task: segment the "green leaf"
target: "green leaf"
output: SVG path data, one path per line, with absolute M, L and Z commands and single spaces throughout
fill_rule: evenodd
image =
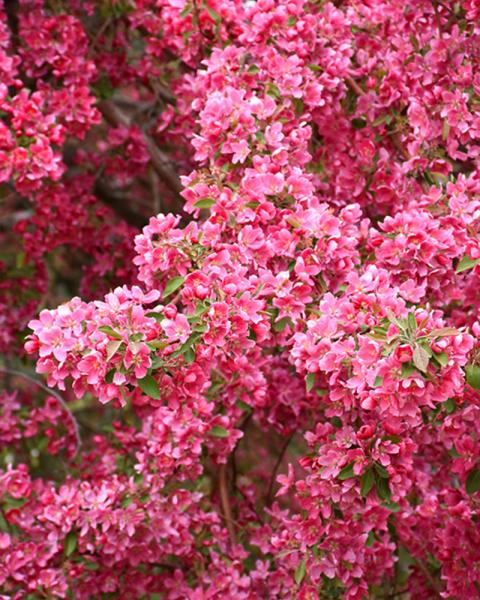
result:
M 183 354 L 184 359 L 187 364 L 190 364 L 194 362 L 195 358 L 195 352 L 193 348 L 189 346 Z
M 446 366 L 448 364 L 449 358 L 448 354 L 443 351 L 439 353 L 434 353 L 433 357 L 442 367 Z
M 377 473 L 381 478 L 388 479 L 389 477 L 388 471 L 387 470 L 384 466 L 379 463 L 375 463 L 375 469 Z
M 412 333 L 416 331 L 417 325 L 416 319 L 414 313 L 408 313 L 407 322 L 408 322 L 408 326 L 410 330 Z
M 365 128 L 367 124 L 366 120 L 361 118 L 356 118 L 352 119 L 352 124 L 353 128 L 358 130 L 361 129 Z
M 467 255 L 465 255 L 459 262 L 456 268 L 456 273 L 460 273 L 467 270 L 471 269 L 477 265 L 480 261 L 480 259 L 472 259 Z
M 472 364 L 466 366 L 466 380 L 469 385 L 476 390 L 480 389 L 480 366 Z
M 419 344 L 423 349 L 425 351 L 429 358 L 432 358 L 433 356 L 433 352 L 428 343 L 425 339 L 421 338 L 420 338 L 417 340 Z
M 3 514 L 3 512 L 0 512 L 0 531 L 6 532 L 7 534 L 10 530 L 10 527 Z
M 308 373 L 306 377 L 306 389 L 307 393 L 311 391 L 313 387 L 315 380 L 315 373 Z
M 389 510 L 396 513 L 400 511 L 401 509 L 400 505 L 398 503 L 391 501 L 381 504 L 383 506 Z
M 176 357 L 181 355 L 185 355 L 186 352 L 191 348 L 194 343 L 198 341 L 201 337 L 201 333 L 196 333 L 196 332 L 192 334 L 191 334 L 185 343 L 183 344 L 176 350 L 171 354 L 172 357 Z
M 64 552 L 65 556 L 69 557 L 75 550 L 77 546 L 77 535 L 76 531 L 72 530 L 67 534 L 65 538 L 64 545 Z
M 480 490 L 480 470 L 475 468 L 469 474 L 466 481 L 466 490 L 468 494 L 472 494 Z
M 454 399 L 452 398 L 448 398 L 443 404 L 444 407 L 447 414 L 451 414 L 455 411 L 456 407 L 456 403 Z
M 203 198 L 205 199 L 201 199 L 196 202 L 192 205 L 196 208 L 202 209 L 206 209 L 210 208 L 217 203 L 216 202 L 213 198 Z
M 373 530 L 370 530 L 368 534 L 367 539 L 365 543 L 367 547 L 372 547 L 375 541 L 375 534 Z
M 13 508 L 19 508 L 21 507 L 28 501 L 27 498 L 16 498 L 9 496 L 3 501 L 3 508 L 7 511 L 12 509 Z
M 180 13 L 180 18 L 184 18 L 190 13 L 192 9 L 192 5 L 189 3 L 187 3 L 183 10 Z
M 372 124 L 375 128 L 376 127 L 384 123 L 390 124 L 392 120 L 392 115 L 388 114 L 383 114 L 385 115 L 381 115 L 374 120 Z
M 163 294 L 163 298 L 167 297 L 177 290 L 183 285 L 185 279 L 186 278 L 178 276 L 180 277 L 175 277 L 169 280 L 166 285 Z
M 105 378 L 106 383 L 111 383 L 113 382 L 113 378 L 116 372 L 116 370 L 117 369 L 113 368 L 109 370 L 106 375 Z
M 222 438 L 226 438 L 230 435 L 229 434 L 228 430 L 227 430 L 221 426 L 215 424 L 209 432 L 209 434 L 215 437 Z
M 443 328 L 435 329 L 431 331 L 428 335 L 428 337 L 433 338 L 449 336 L 457 335 L 460 333 L 458 329 L 450 327 L 445 327 Z
M 163 321 L 161 320 L 165 319 L 165 315 L 163 313 L 155 312 L 149 312 L 144 316 L 155 319 L 158 322 Z
M 99 326 L 98 330 L 103 333 L 118 340 L 123 340 L 122 336 L 111 327 L 109 326 Z
M 373 385 L 373 387 L 379 387 L 382 385 L 383 381 L 383 377 L 377 375 L 375 378 Z
M 310 70 L 319 72 L 324 70 L 323 67 L 320 66 L 312 63 L 310 63 L 306 65 Z
M 217 23 L 221 22 L 221 18 L 219 14 L 212 8 L 206 3 L 205 4 L 205 8 L 210 17 Z
M 404 362 L 406 363 L 402 363 L 401 372 L 401 378 L 403 379 L 407 378 L 412 375 L 415 371 L 414 365 L 409 362 Z
M 306 566 L 305 559 L 302 559 L 302 560 L 297 567 L 295 571 L 294 577 L 296 585 L 300 585 L 304 578 L 306 574 Z
M 360 492 L 362 497 L 366 497 L 371 490 L 374 484 L 375 480 L 373 469 L 369 468 L 368 470 L 364 472 L 360 479 Z
M 384 478 L 380 478 L 376 480 L 376 487 L 377 493 L 380 499 L 387 502 L 391 502 L 391 493 L 388 480 Z
M 353 462 L 342 468 L 338 475 L 338 479 L 341 481 L 351 478 L 355 476 L 353 470 L 354 463 Z
M 138 384 L 140 388 L 144 393 L 150 397 L 159 400 L 161 395 L 160 390 L 158 384 L 152 375 L 147 375 L 142 379 L 138 380 Z
M 421 346 L 417 344 L 413 353 L 413 362 L 416 368 L 425 373 L 427 372 L 430 358 L 427 351 Z
M 273 328 L 275 332 L 281 332 L 286 328 L 287 324 L 291 324 L 291 319 L 288 317 L 284 317 L 279 320 L 274 322 L 273 324 Z
M 114 341 L 108 342 L 106 347 L 107 351 L 107 361 L 109 361 L 116 353 L 122 344 L 123 342 L 120 340 L 116 340 Z
M 241 400 L 237 400 L 236 402 L 236 406 L 242 410 L 247 412 L 251 412 L 252 411 L 252 407 L 243 401 Z

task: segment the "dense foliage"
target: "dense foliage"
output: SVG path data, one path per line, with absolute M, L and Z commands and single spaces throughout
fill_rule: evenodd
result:
M 22 0 L 4 1 L 0 13 L 0 335 L 2 389 L 0 407 L 0 598 L 236 599 L 480 599 L 480 0 Z

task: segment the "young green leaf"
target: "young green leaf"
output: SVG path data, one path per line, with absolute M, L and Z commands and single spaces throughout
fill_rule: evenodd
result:
M 252 407 L 247 404 L 243 401 L 241 400 L 237 400 L 236 402 L 236 406 L 242 410 L 248 412 L 252 412 Z
M 407 378 L 412 375 L 415 371 L 415 369 L 414 365 L 408 362 L 404 362 L 406 363 L 402 363 L 401 370 L 401 378 L 403 379 Z
M 354 475 L 353 468 L 354 464 L 353 462 L 342 468 L 338 475 L 338 479 L 342 481 L 347 479 L 350 478 L 354 477 Z
M 175 277 L 171 279 L 167 282 L 167 283 L 163 293 L 163 298 L 166 298 L 181 287 L 183 285 L 185 278 L 183 277 Z
M 138 380 L 138 384 L 141 390 L 148 396 L 155 399 L 160 399 L 160 390 L 158 384 L 152 375 L 147 375 L 142 379 Z
M 222 438 L 226 438 L 230 435 L 229 434 L 228 430 L 227 430 L 221 426 L 217 425 L 214 425 L 210 431 L 209 434 L 215 437 Z
M 362 497 L 366 497 L 371 490 L 374 484 L 375 480 L 374 472 L 372 468 L 370 468 L 362 474 L 360 481 L 360 492 Z
M 65 556 L 69 557 L 75 550 L 77 546 L 77 535 L 76 531 L 72 530 L 67 534 L 65 538 L 64 547 L 64 552 Z
M 444 407 L 447 414 L 450 414 L 454 412 L 456 408 L 456 403 L 454 399 L 452 398 L 448 398 L 443 404 Z
M 194 362 L 195 358 L 195 352 L 193 348 L 189 346 L 183 354 L 184 359 L 187 364 L 190 364 Z
M 433 358 L 443 367 L 447 365 L 449 360 L 449 355 L 445 352 L 443 351 L 439 353 L 434 353 Z
M 472 494 L 480 490 L 480 470 L 475 468 L 469 473 L 466 482 L 466 490 L 468 494 Z
M 116 353 L 122 344 L 123 342 L 120 340 L 116 340 L 114 341 L 108 342 L 106 347 L 107 351 L 107 361 L 109 361 Z
M 391 501 L 390 501 L 382 504 L 382 506 L 395 513 L 400 511 L 401 509 L 400 505 L 398 503 Z
M 376 488 L 379 499 L 388 502 L 392 501 L 391 500 L 391 493 L 388 480 L 384 478 L 378 478 L 376 481 Z
M 111 327 L 109 326 L 101 326 L 97 329 L 101 332 L 106 334 L 118 340 L 123 340 L 122 336 Z
M 155 312 L 150 312 L 145 315 L 145 316 L 150 318 L 154 318 L 155 320 L 159 322 L 165 319 L 165 315 L 163 313 Z
M 456 268 L 456 273 L 460 273 L 473 268 L 474 267 L 480 262 L 480 259 L 472 259 L 467 255 L 465 255 L 459 262 Z
M 443 327 L 445 328 L 440 328 L 432 330 L 428 335 L 429 338 L 445 337 L 446 336 L 458 335 L 459 331 L 455 328 L 449 327 Z
M 476 390 L 480 389 L 480 366 L 472 364 L 466 366 L 466 380 L 469 385 Z
M 367 121 L 366 123 L 365 119 L 359 118 L 355 118 L 353 119 L 352 120 L 352 125 L 354 129 L 362 129 L 366 127 L 367 125 Z
M 375 463 L 375 470 L 379 476 L 380 477 L 386 479 L 390 478 L 387 470 L 384 466 L 379 463 Z
M 221 18 L 219 14 L 211 7 L 205 2 L 205 8 L 207 12 L 212 19 L 214 21 L 217 23 L 221 22 Z
M 283 331 L 288 324 L 291 324 L 291 319 L 288 317 L 284 317 L 273 323 L 273 330 L 278 333 Z
M 413 333 L 416 331 L 417 325 L 416 319 L 414 313 L 409 312 L 407 318 L 408 326 L 411 332 Z
M 196 208 L 203 209 L 207 209 L 211 207 L 216 203 L 214 199 L 212 198 L 203 198 L 205 199 L 201 199 L 196 202 L 192 205 Z
M 308 373 L 306 377 L 306 389 L 307 393 L 311 391 L 313 387 L 315 380 L 315 373 Z
M 416 368 L 425 373 L 427 372 L 429 363 L 429 356 L 427 351 L 421 345 L 416 345 L 415 349 L 413 353 L 413 362 Z
M 300 585 L 304 578 L 306 574 L 306 566 L 305 559 L 302 559 L 302 560 L 297 567 L 295 571 L 294 578 L 297 585 Z

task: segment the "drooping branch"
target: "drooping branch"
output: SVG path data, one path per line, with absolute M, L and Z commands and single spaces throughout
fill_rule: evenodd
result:
M 76 449 L 73 458 L 77 456 L 82 444 L 79 428 L 78 424 L 73 414 L 63 398 L 55 391 L 46 386 L 37 379 L 23 372 L 7 367 L 0 367 L 0 372 L 9 375 L 17 376 L 23 378 L 37 386 L 56 399 L 62 407 L 72 424 L 76 440 Z

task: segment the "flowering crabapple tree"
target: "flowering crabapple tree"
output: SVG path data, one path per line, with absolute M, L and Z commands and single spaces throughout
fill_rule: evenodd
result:
M 0 597 L 4 599 L 227 599 L 466 600 L 480 597 L 480 0 L 6 0 L 0 3 L 0 372 Z

